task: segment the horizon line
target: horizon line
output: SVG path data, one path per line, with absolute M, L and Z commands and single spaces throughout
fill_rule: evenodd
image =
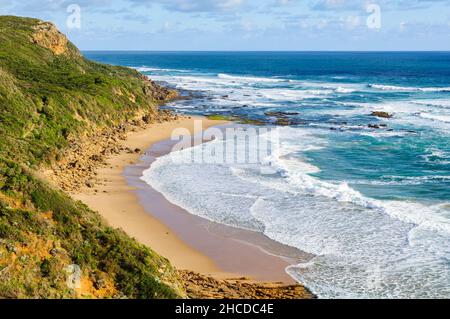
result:
M 265 53 L 434 53 L 450 53 L 450 50 L 144 50 L 104 49 L 80 49 L 80 51 L 85 52 L 159 52 L 163 53 L 168 52 L 218 52 L 243 53 L 260 53 L 258 52 Z

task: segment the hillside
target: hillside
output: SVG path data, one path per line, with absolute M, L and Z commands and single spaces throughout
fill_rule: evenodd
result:
M 117 127 L 132 120 L 139 115 L 151 119 L 158 119 L 158 104 L 175 97 L 176 93 L 161 87 L 133 70 L 125 68 L 99 64 L 85 59 L 74 45 L 50 23 L 34 19 L 2 16 L 0 20 L 0 298 L 176 298 L 185 296 L 177 274 L 168 261 L 121 232 L 105 225 L 99 215 L 39 178 L 42 170 L 56 164 L 64 157 L 65 151 L 78 141 L 89 137 L 92 133 Z M 80 266 L 82 272 L 81 287 L 71 289 L 66 283 L 68 275 L 67 267 L 73 264 Z
M 91 130 L 118 124 L 135 116 L 138 111 L 155 112 L 157 103 L 174 96 L 174 92 L 163 88 L 148 80 L 135 70 L 95 63 L 83 58 L 77 48 L 51 24 L 37 20 L 13 17 L 0 17 L 0 106 L 0 120 L 2 124 L 0 128 L 0 156 L 18 159 L 22 162 L 32 165 L 49 162 L 58 157 L 59 152 L 66 147 L 71 139 L 86 134 Z

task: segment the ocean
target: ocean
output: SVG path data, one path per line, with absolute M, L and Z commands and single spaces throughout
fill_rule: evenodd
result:
M 276 130 L 280 138 L 279 155 L 273 160 L 274 174 L 264 174 L 253 165 L 249 166 L 226 163 L 188 163 L 176 160 L 184 151 L 169 154 L 158 159 L 142 178 L 173 202 L 194 214 L 220 223 L 261 232 L 274 240 L 314 255 L 313 260 L 290 266 L 286 271 L 295 279 L 304 284 L 321 298 L 450 298 L 450 52 L 444 52 L 230 52 L 85 52 L 86 57 L 102 62 L 135 68 L 153 79 L 177 88 L 190 95 L 191 99 L 172 102 L 167 107 L 188 114 L 219 114 L 262 122 Z M 388 112 L 391 118 L 373 116 L 372 112 Z M 197 147 L 205 148 L 221 141 L 213 141 Z

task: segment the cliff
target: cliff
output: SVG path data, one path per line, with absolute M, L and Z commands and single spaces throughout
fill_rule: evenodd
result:
M 0 298 L 184 298 L 185 293 L 175 271 L 168 261 L 121 232 L 105 225 L 99 215 L 39 178 L 43 170 L 59 164 L 72 146 L 100 132 L 111 130 L 131 121 L 138 116 L 147 120 L 160 118 L 158 105 L 176 96 L 176 92 L 163 88 L 132 69 L 100 64 L 85 59 L 80 52 L 53 24 L 35 19 L 1 16 L 0 21 Z M 80 267 L 79 279 L 74 286 L 66 284 L 76 267 Z
M 57 157 L 59 152 L 68 146 L 68 141 L 84 136 L 95 130 L 119 124 L 134 117 L 138 113 L 156 114 L 158 104 L 176 96 L 175 92 L 161 87 L 134 70 L 126 68 L 99 64 L 85 59 L 74 45 L 51 24 L 39 20 L 14 17 L 0 17 L 0 106 L 0 120 L 2 124 L 0 128 L 0 156 L 17 158 L 32 165 L 44 162 L 49 163 Z

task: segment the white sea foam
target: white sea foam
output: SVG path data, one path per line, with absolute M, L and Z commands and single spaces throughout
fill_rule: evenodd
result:
M 361 85 L 340 83 L 288 80 L 280 78 L 268 77 L 241 76 L 225 74 L 199 74 L 197 75 L 188 74 L 184 75 L 153 75 L 151 78 L 158 81 L 167 82 L 180 89 L 189 90 L 196 90 L 210 93 L 215 97 L 214 104 L 230 105 L 234 104 L 247 105 L 262 107 L 267 107 L 274 106 L 273 103 L 297 102 L 309 99 L 316 99 L 323 98 L 336 94 L 350 94 L 363 88 Z M 229 98 L 223 99 L 224 94 Z
M 411 132 L 399 131 L 363 131 L 358 134 L 365 136 L 368 136 L 376 138 L 397 137 L 402 137 L 408 135 L 415 134 Z
M 201 217 L 224 224 L 262 232 L 274 240 L 317 255 L 310 263 L 290 267 L 288 271 L 293 277 L 305 283 L 321 297 L 450 297 L 450 271 L 448 261 L 450 257 L 450 206 L 446 204 L 377 200 L 363 195 L 358 189 L 365 181 L 328 181 L 314 177 L 322 170 L 307 160 L 308 153 L 329 147 L 328 140 L 329 130 L 320 130 L 321 124 L 314 123 L 315 129 L 284 127 L 278 128 L 283 145 L 271 156 L 263 159 L 264 163 L 272 162 L 275 175 L 261 174 L 261 165 L 244 165 L 177 163 L 176 158 L 188 150 L 160 157 L 142 178 L 174 203 Z M 439 99 L 414 99 L 377 102 L 349 102 L 346 98 L 356 92 L 361 93 L 384 91 L 412 92 L 422 96 L 422 92 L 447 92 L 449 88 L 426 88 L 340 83 L 321 81 L 286 80 L 281 78 L 230 75 L 226 74 L 189 74 L 163 75 L 174 70 L 148 70 L 159 74 L 152 79 L 168 82 L 180 89 L 204 91 L 209 98 L 201 102 L 205 109 L 228 110 L 238 107 L 260 108 L 283 107 L 306 113 L 304 107 L 308 108 L 307 114 L 329 115 L 349 118 L 368 116 L 374 111 L 387 111 L 395 116 L 390 119 L 372 119 L 385 122 L 391 127 L 398 125 L 417 128 L 422 127 L 433 130 L 448 129 L 448 102 L 439 95 Z M 367 181 L 369 185 L 393 185 L 404 186 L 446 182 L 450 176 L 441 174 L 434 176 L 384 176 L 381 180 Z M 340 134 L 361 134 L 379 138 L 413 134 L 403 130 L 368 130 L 367 125 L 359 126 L 350 121 L 344 128 L 357 130 L 335 133 Z M 433 149 L 425 155 L 435 163 L 445 163 L 449 160 L 444 151 Z M 174 104 L 182 109 L 196 107 L 194 102 Z M 213 147 L 219 140 L 196 147 L 201 148 Z
M 421 185 L 425 183 L 440 183 L 444 181 L 450 181 L 450 176 L 444 175 L 431 175 L 427 176 L 384 176 L 378 180 L 349 180 L 345 183 L 356 185 L 396 185 L 400 186 L 413 185 Z
M 335 91 L 338 93 L 344 93 L 344 94 L 348 93 L 352 93 L 356 91 L 355 89 L 348 88 L 342 87 L 338 87 Z
M 422 127 L 429 127 L 436 129 L 447 131 L 450 129 L 449 122 L 450 113 L 446 110 L 431 103 L 420 103 L 420 100 L 399 100 L 397 101 L 388 101 L 380 103 L 358 103 L 356 102 L 343 104 L 343 106 L 352 107 L 352 109 L 336 109 L 336 108 L 318 111 L 319 113 L 343 116 L 369 115 L 374 111 L 383 111 L 392 114 L 394 118 L 386 119 L 378 119 L 386 122 L 388 124 L 394 123 L 404 125 L 411 125 L 415 128 Z M 399 132 L 394 133 L 386 133 L 389 134 L 404 134 Z M 437 100 L 435 104 L 441 104 L 441 101 Z M 373 134 L 365 132 L 364 134 Z
M 150 169 L 145 172 L 143 179 L 159 191 L 166 195 L 169 200 L 197 215 L 217 222 L 262 232 L 274 240 L 317 255 L 309 264 L 291 266 L 288 271 L 293 277 L 305 283 L 317 294 L 324 297 L 449 297 L 449 286 L 441 286 L 450 280 L 449 264 L 443 258 L 450 258 L 450 206 L 442 204 L 423 204 L 415 202 L 384 201 L 367 198 L 346 183 L 337 183 L 321 180 L 310 175 L 319 172 L 319 168 L 305 161 L 301 154 L 305 151 L 317 150 L 327 146 L 327 141 L 320 137 L 321 133 L 308 130 L 287 127 L 278 129 L 283 144 L 271 160 L 278 174 L 271 176 L 261 175 L 258 166 L 247 166 L 200 164 L 176 164 L 175 158 L 187 150 L 159 158 Z M 213 147 L 215 141 L 196 148 Z
M 446 99 L 447 100 L 438 99 L 435 99 L 431 100 L 416 100 L 411 102 L 420 105 L 422 105 L 434 107 L 443 108 L 445 109 L 450 108 L 450 100 Z
M 336 184 L 320 180 L 308 174 L 316 172 L 305 169 L 305 164 L 297 159 L 290 159 L 280 158 L 276 164 L 280 170 L 282 170 L 288 182 L 297 188 L 314 195 L 323 196 L 341 202 L 351 203 L 365 208 L 374 209 L 405 222 L 420 225 L 426 224 L 430 230 L 446 231 L 450 235 L 450 219 L 448 224 L 443 222 L 439 217 L 436 221 L 435 209 L 423 205 L 410 203 L 382 201 L 368 198 L 352 188 L 345 182 Z
M 140 72 L 144 72 L 159 71 L 170 71 L 167 69 L 154 68 L 146 67 L 136 67 L 135 69 Z
M 281 89 L 262 89 L 258 91 L 266 98 L 270 100 L 285 101 L 289 102 L 302 100 L 306 99 L 317 98 L 323 97 L 333 93 L 333 91 L 329 90 L 303 90 Z
M 163 68 L 149 67 L 143 66 L 141 67 L 132 67 L 135 69 L 140 72 L 190 72 L 187 70 L 175 69 Z
M 421 113 L 420 116 L 424 118 L 447 123 L 450 123 L 450 115 L 441 115 L 426 113 Z
M 412 92 L 416 91 L 425 92 L 450 92 L 450 87 L 406 87 L 389 85 L 373 84 L 369 84 L 369 87 L 376 89 L 388 91 L 407 91 Z
M 435 163 L 446 164 L 450 164 L 450 151 L 446 151 L 441 149 L 438 149 L 434 147 L 431 147 L 426 149 L 426 154 L 422 155 L 422 156 L 425 160 L 429 162 L 431 161 Z
M 450 158 L 450 153 L 448 152 L 443 151 L 438 149 L 432 148 L 427 150 L 431 151 L 431 155 L 434 156 L 444 158 Z
M 249 83 L 254 82 L 255 82 L 275 83 L 280 82 L 288 82 L 288 80 L 281 79 L 277 78 L 257 77 L 247 76 L 236 76 L 225 74 L 218 74 L 218 78 L 223 79 L 234 81 L 245 82 Z

